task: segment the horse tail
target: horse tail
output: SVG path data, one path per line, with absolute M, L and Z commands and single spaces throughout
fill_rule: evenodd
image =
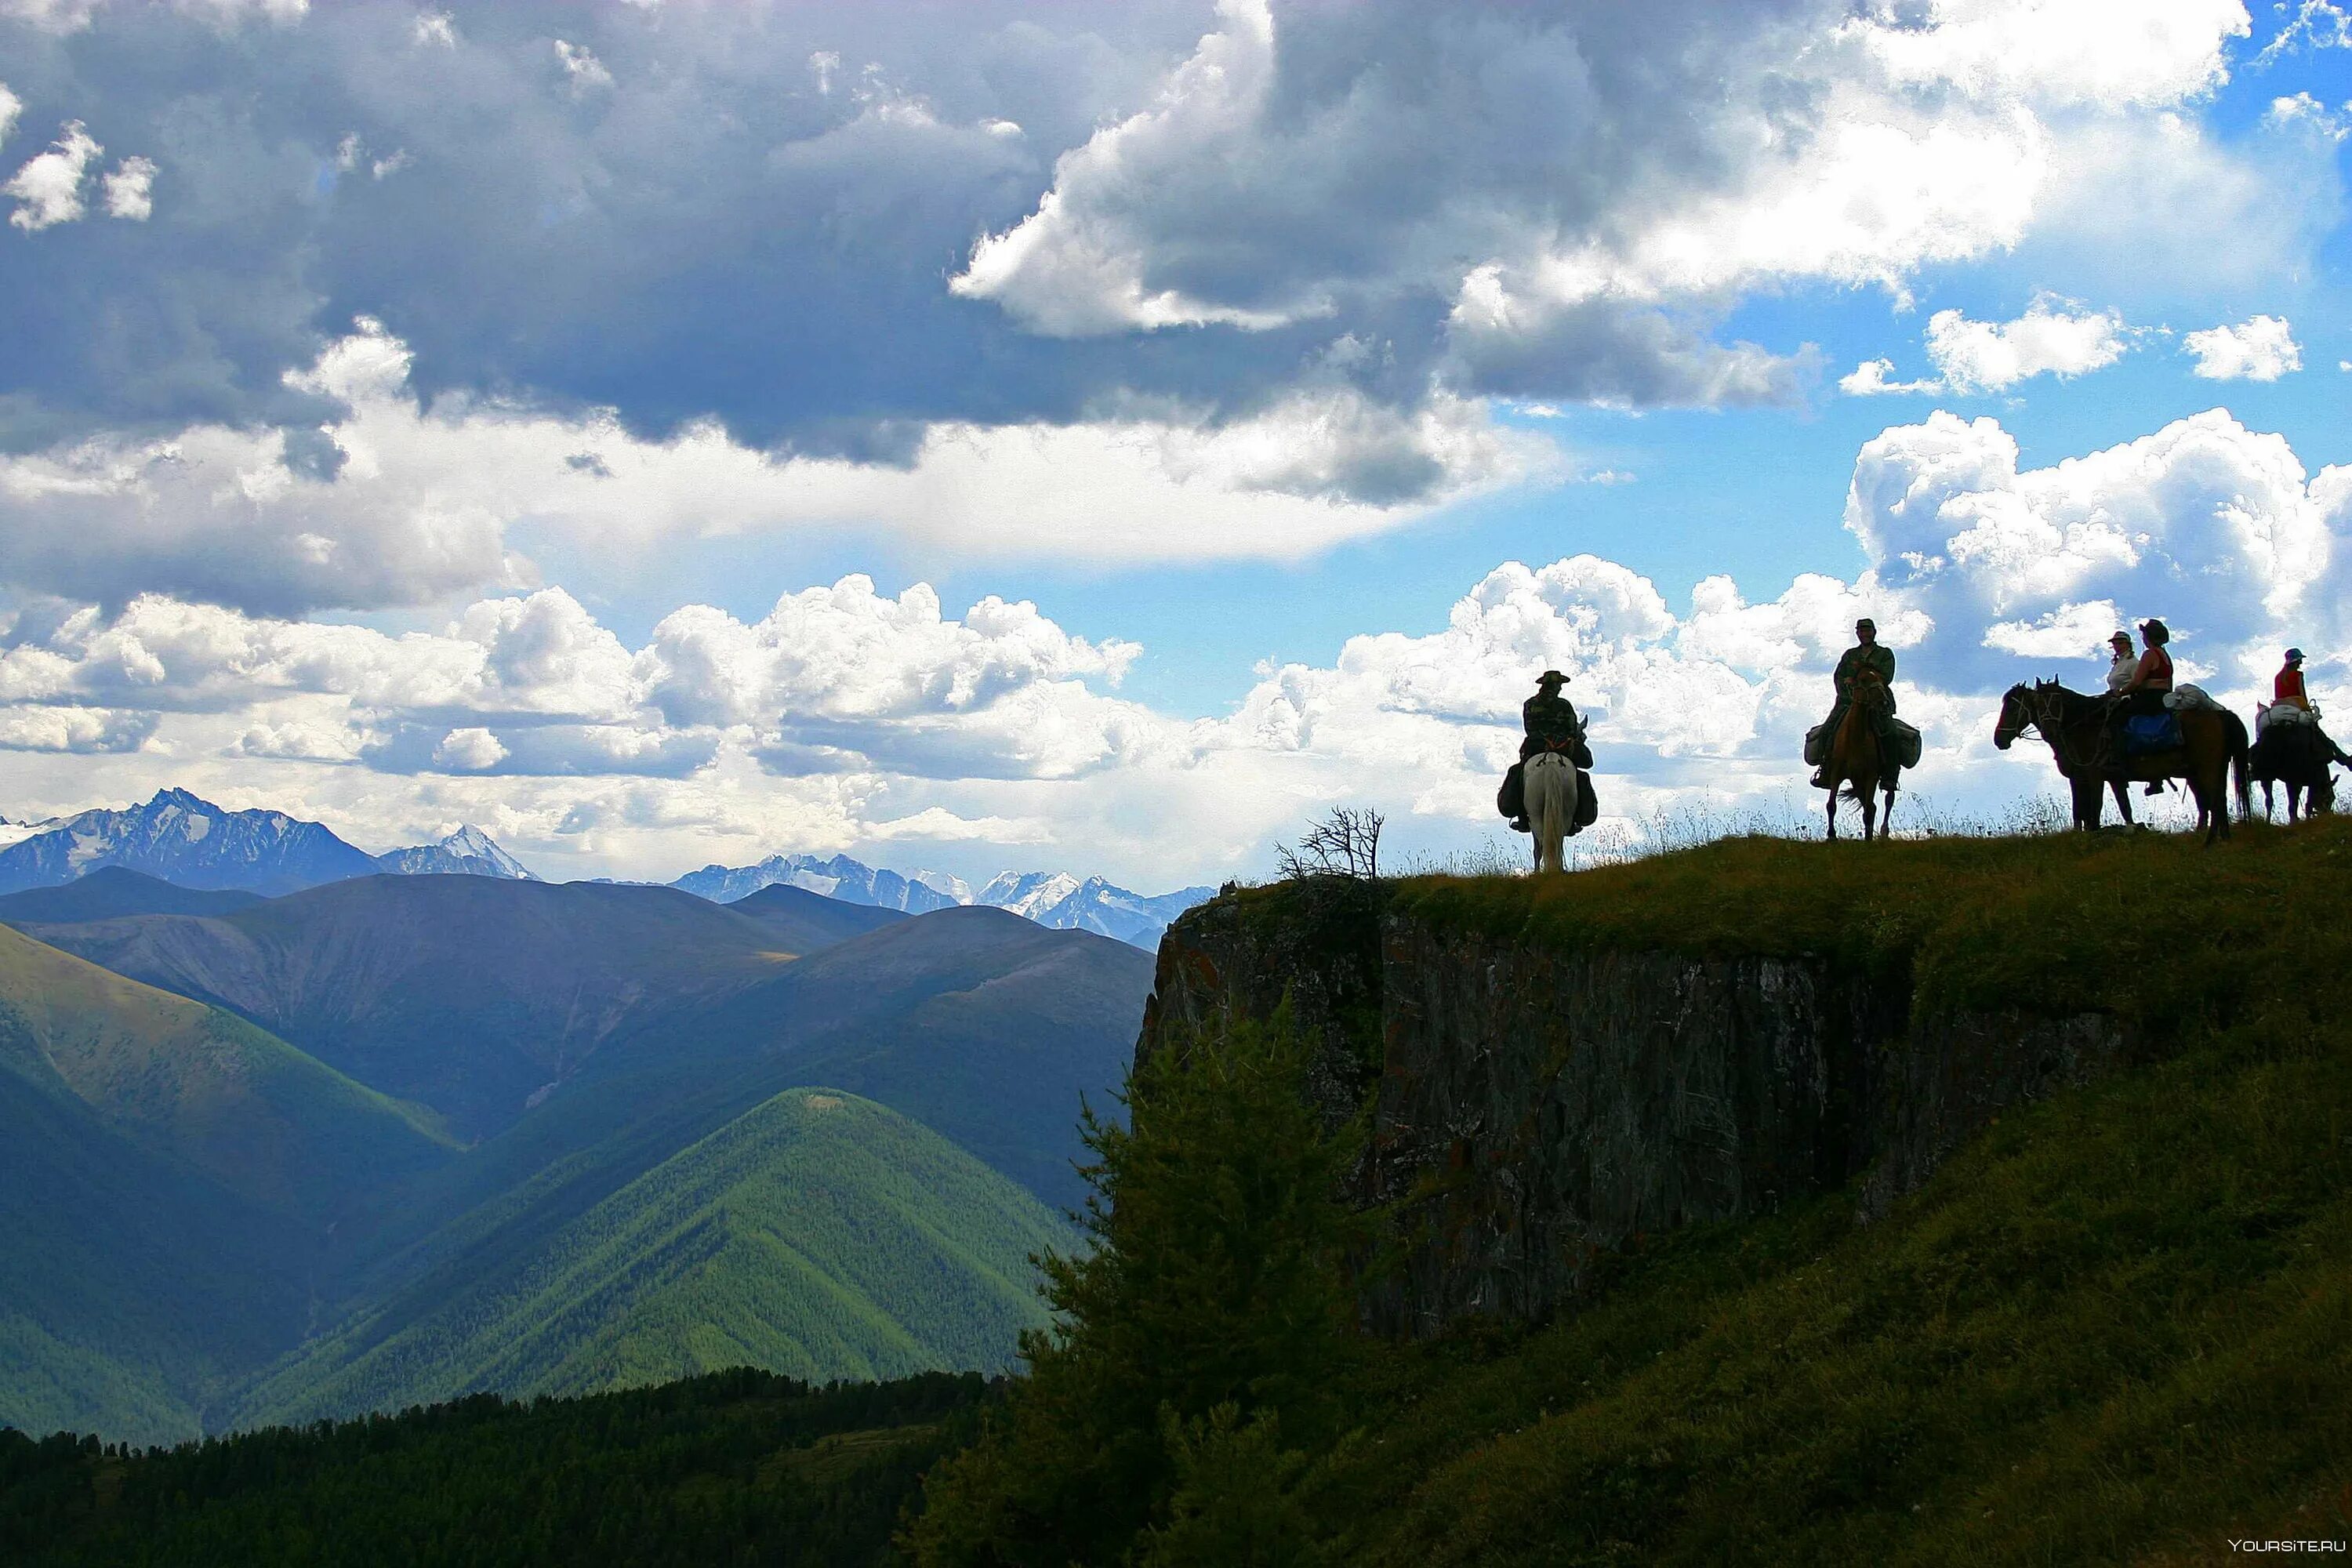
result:
M 2237 808 L 2241 818 L 2251 818 L 2250 764 L 2251 745 L 2245 723 L 2234 711 L 2225 711 L 2226 733 Z

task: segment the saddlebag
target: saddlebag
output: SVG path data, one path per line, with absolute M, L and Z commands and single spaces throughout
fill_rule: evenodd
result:
M 2126 756 L 2137 756 L 2179 748 L 2183 743 L 2176 714 L 2169 710 L 2161 714 L 2141 714 L 2126 718 L 2123 728 L 2124 748 Z

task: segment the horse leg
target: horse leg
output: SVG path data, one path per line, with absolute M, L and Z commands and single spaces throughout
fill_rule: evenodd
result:
M 2266 822 L 2273 820 L 2274 812 L 2273 782 L 2267 777 L 2261 781 L 2263 788 L 2264 818 Z M 2289 794 L 2289 807 L 2291 817 L 2294 807 L 2292 792 Z
M 2108 779 L 2107 784 L 2116 805 L 2124 825 L 2127 828 L 2137 827 L 2129 795 L 2127 779 Z
M 1837 839 L 1836 821 L 1840 780 L 1833 775 L 1831 780 L 1826 814 L 1827 839 L 1833 842 Z

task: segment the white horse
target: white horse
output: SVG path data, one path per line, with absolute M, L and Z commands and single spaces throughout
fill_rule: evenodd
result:
M 1555 752 L 1542 752 L 1528 760 L 1524 767 L 1524 802 L 1533 843 L 1537 872 L 1564 871 L 1564 841 L 1572 828 L 1579 803 L 1579 781 L 1576 770 L 1568 758 Z

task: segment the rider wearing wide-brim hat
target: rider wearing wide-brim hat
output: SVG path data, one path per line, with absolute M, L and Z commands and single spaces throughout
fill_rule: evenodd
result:
M 1522 704 L 1524 735 L 1517 762 L 1507 772 L 1496 803 L 1515 831 L 1528 831 L 1524 802 L 1524 764 L 1529 758 L 1545 751 L 1559 752 L 1579 768 L 1591 765 L 1582 723 L 1573 705 L 1560 692 L 1570 678 L 1553 668 L 1537 677 L 1538 691 Z

